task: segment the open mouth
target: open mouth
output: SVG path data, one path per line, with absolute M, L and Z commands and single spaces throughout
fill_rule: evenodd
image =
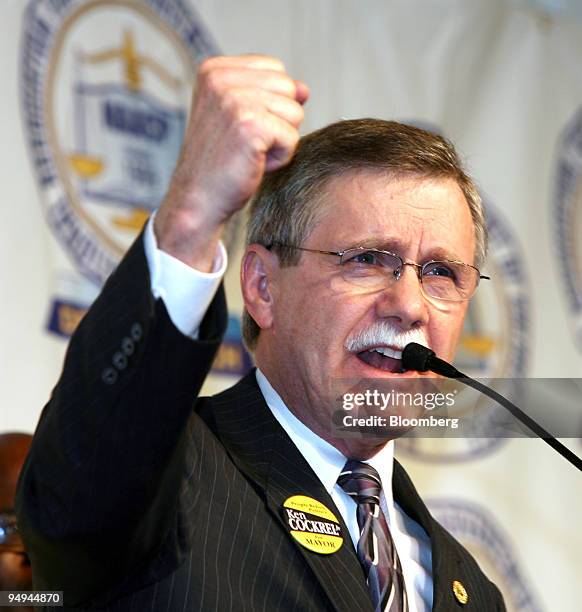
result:
M 375 347 L 357 353 L 357 357 L 362 361 L 368 365 L 383 371 L 394 373 L 402 373 L 406 371 L 402 366 L 402 351 L 387 347 Z

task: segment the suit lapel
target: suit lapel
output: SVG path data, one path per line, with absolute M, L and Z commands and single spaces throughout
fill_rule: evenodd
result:
M 433 612 L 446 612 L 458 604 L 453 598 L 452 584 L 454 580 L 458 580 L 462 574 L 462 559 L 447 539 L 447 534 L 441 525 L 437 523 L 420 497 L 406 472 L 399 462 L 394 460 L 393 491 L 395 500 L 405 512 L 409 516 L 422 526 L 430 538 L 432 554 L 433 605 Z
M 302 456 L 293 457 L 294 453 L 299 455 L 293 443 L 286 434 L 279 437 L 271 466 L 271 472 L 267 488 L 267 502 L 272 512 L 286 531 L 289 529 L 282 516 L 282 509 L 284 501 L 294 495 L 303 495 L 316 499 L 333 512 L 341 524 L 344 541 L 342 546 L 337 552 L 327 555 L 312 552 L 300 545 L 297 546 L 337 610 L 366 610 L 366 602 L 371 610 L 371 603 L 362 568 L 355 553 L 347 527 L 333 501 L 317 477 Z
M 324 488 L 321 482 L 286 433 L 276 421 L 265 402 L 252 372 L 233 387 L 213 398 L 212 415 L 216 432 L 240 470 L 260 488 L 264 495 L 267 507 L 308 564 L 336 610 L 348 612 L 355 610 L 372 610 L 371 602 L 361 566 L 354 551 L 348 530 L 332 499 Z M 331 554 L 319 554 L 308 550 L 293 539 L 283 516 L 283 502 L 293 495 L 302 495 L 316 499 L 333 512 L 340 522 L 344 542 L 339 551 Z

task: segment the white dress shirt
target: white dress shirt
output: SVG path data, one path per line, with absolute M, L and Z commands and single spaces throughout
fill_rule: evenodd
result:
M 212 273 L 204 273 L 194 269 L 157 248 L 152 217 L 146 227 L 144 245 L 151 277 L 152 292 L 154 297 L 163 299 L 173 324 L 186 336 L 197 338 L 199 327 L 226 270 L 227 260 L 226 251 L 221 242 L 215 259 Z M 377 470 L 383 483 L 381 502 L 402 566 L 409 602 L 409 612 L 427 612 L 432 609 L 433 593 L 432 566 L 432 555 L 429 537 L 419 524 L 413 520 L 394 502 L 391 488 L 392 478 L 394 442 L 390 442 L 366 462 Z M 257 369 L 256 376 L 259 387 L 273 415 L 312 468 L 335 503 L 349 529 L 351 539 L 355 549 L 359 538 L 359 531 L 356 515 L 356 502 L 339 487 L 337 480 L 347 458 L 337 449 L 314 433 L 292 414 L 261 371 Z

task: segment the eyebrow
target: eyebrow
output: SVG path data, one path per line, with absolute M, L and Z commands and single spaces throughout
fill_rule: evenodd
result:
M 391 252 L 400 255 L 405 248 L 404 243 L 396 238 L 374 237 L 358 240 L 346 246 L 344 250 L 361 247 L 370 248 Z M 460 257 L 444 247 L 436 247 L 430 251 L 429 256 L 423 261 L 439 260 L 462 261 Z
M 344 248 L 348 249 L 357 248 L 359 247 L 372 248 L 380 250 L 384 250 L 397 253 L 404 249 L 404 245 L 399 239 L 388 239 L 384 237 L 368 237 L 368 238 L 356 240 Z

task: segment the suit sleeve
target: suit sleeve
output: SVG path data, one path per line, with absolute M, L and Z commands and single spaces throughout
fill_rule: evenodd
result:
M 195 400 L 205 379 L 226 327 L 226 306 L 221 286 L 202 322 L 198 341 L 185 337 L 171 323 L 163 302 L 152 297 L 148 268 L 141 236 L 128 252 L 77 329 L 69 345 L 62 375 L 41 415 L 29 456 L 21 475 L 17 497 L 19 524 L 31 558 L 36 589 L 63 590 L 68 605 L 79 605 L 138 574 L 156 558 L 175 515 L 186 449 L 186 431 Z

